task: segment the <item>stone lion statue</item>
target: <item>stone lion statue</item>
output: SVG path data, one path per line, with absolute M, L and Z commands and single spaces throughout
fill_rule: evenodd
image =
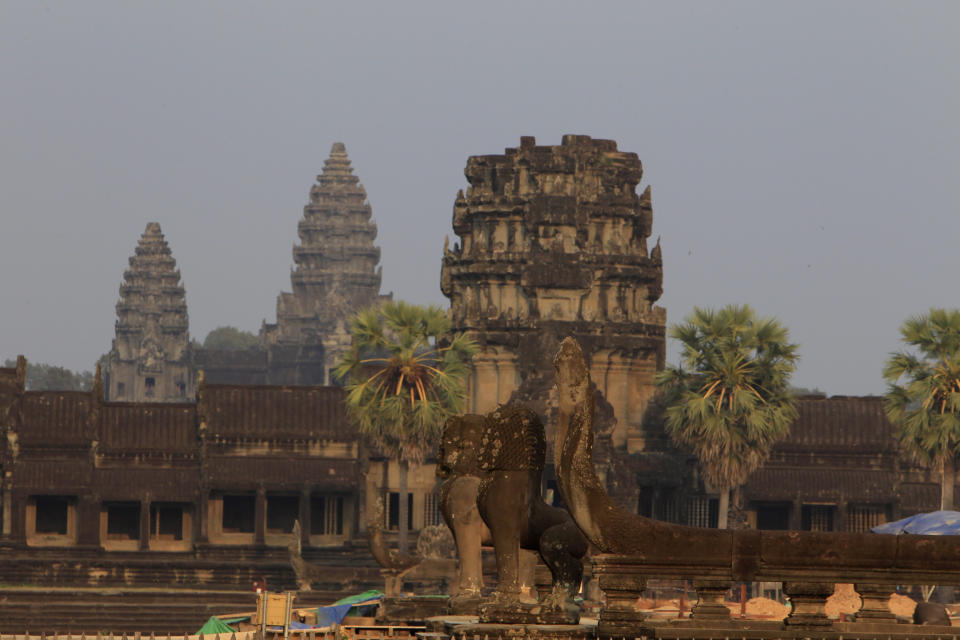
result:
M 486 415 L 467 415 L 450 418 L 446 424 L 439 451 L 438 475 L 447 478 L 441 488 L 440 499 L 441 512 L 453 532 L 461 564 L 460 598 L 471 596 L 479 600 L 482 579 L 479 551 L 485 524 L 493 543 L 497 563 L 498 585 L 491 602 L 481 607 L 481 620 L 490 622 L 573 623 L 579 621 L 579 608 L 572 602 L 582 579 L 582 560 L 588 545 L 567 511 L 547 505 L 542 498 L 540 489 L 546 449 L 543 424 L 535 413 L 522 405 L 510 403 Z M 537 552 L 551 571 L 552 591 L 534 608 L 520 602 L 521 548 Z

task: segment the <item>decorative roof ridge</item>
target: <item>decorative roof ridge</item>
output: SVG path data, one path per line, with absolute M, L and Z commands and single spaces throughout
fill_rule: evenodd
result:
M 38 390 L 24 390 L 24 397 L 51 396 L 65 395 L 76 396 L 90 396 L 90 390 L 77 390 L 73 389 L 69 390 L 43 389 Z
M 191 401 L 171 402 L 154 402 L 132 401 L 119 401 L 112 400 L 105 401 L 100 405 L 104 409 L 137 408 L 152 411 L 167 411 L 177 409 L 192 409 L 196 407 L 196 402 Z M 81 392 L 88 394 L 90 392 Z
M 292 385 L 250 384 L 218 383 L 206 383 L 204 387 L 208 390 L 238 390 L 255 389 L 271 391 L 277 393 L 281 393 L 285 391 L 310 391 L 338 389 L 342 391 L 344 388 L 336 385 Z

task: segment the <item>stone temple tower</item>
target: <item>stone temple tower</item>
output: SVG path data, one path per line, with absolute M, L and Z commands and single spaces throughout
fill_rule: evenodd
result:
M 193 401 L 195 392 L 195 378 L 192 372 L 187 310 L 184 288 L 180 281 L 180 273 L 158 223 L 149 222 L 124 274 L 117 306 L 116 334 L 108 359 L 105 383 L 106 399 L 114 401 L 161 402 Z
M 353 172 L 344 144 L 338 142 L 333 144 L 330 155 L 310 192 L 310 198 L 298 226 L 300 244 L 293 247 L 294 268 L 291 274 L 292 292 L 282 292 L 277 299 L 277 323 L 263 326 L 260 337 L 268 349 L 299 350 L 322 346 L 323 378 L 312 383 L 330 383 L 331 372 L 340 356 L 350 347 L 348 328 L 350 316 L 357 311 L 391 296 L 380 296 L 381 272 L 379 247 L 374 245 L 377 231 L 365 190 Z
M 470 378 L 470 411 L 485 412 L 508 400 L 523 400 L 547 415 L 555 402 L 550 397 L 554 377 L 551 360 L 564 336 L 572 335 L 579 340 L 589 358 L 592 377 L 603 397 L 597 405 L 607 412 L 612 446 L 637 450 L 643 447 L 642 415 L 653 393 L 653 378 L 665 358 L 665 309 L 653 305 L 662 294 L 662 263 L 659 244 L 649 251 L 652 217 L 649 187 L 641 196 L 635 192 L 643 171 L 637 154 L 619 151 L 614 141 L 567 134 L 559 146 L 537 146 L 533 137 L 523 137 L 519 148 L 507 148 L 504 154 L 469 157 L 465 171 L 469 186 L 465 195 L 461 190 L 454 205 L 453 228 L 461 242 L 444 249 L 440 288 L 450 301 L 454 330 L 468 332 L 482 344 Z

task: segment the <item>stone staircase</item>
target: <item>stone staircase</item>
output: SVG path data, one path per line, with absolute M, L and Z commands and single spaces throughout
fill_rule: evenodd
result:
M 106 634 L 134 633 L 193 634 L 211 615 L 250 612 L 256 609 L 256 594 L 248 590 L 131 589 L 0 587 L 0 633 L 65 633 Z M 344 595 L 340 592 L 313 591 L 298 594 L 294 602 L 295 608 L 308 608 L 331 603 Z
M 96 633 L 193 633 L 212 615 L 255 610 L 256 597 L 252 590 L 254 580 L 264 579 L 270 592 L 297 590 L 296 580 L 285 548 L 258 546 L 234 546 L 198 545 L 195 551 L 184 553 L 105 551 L 96 547 L 42 548 L 0 543 L 0 632 L 22 634 L 26 631 L 36 634 L 57 632 Z M 313 591 L 299 593 L 295 605 L 301 608 L 329 604 L 346 595 L 384 587 L 380 569 L 364 544 L 352 544 L 337 548 L 304 548 L 304 558 L 312 564 L 324 567 L 322 580 L 313 583 Z

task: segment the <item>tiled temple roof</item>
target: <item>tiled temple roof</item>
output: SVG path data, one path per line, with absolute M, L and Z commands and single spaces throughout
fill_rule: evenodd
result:
M 775 448 L 779 451 L 812 450 L 825 452 L 830 450 L 847 451 L 854 449 L 859 453 L 880 452 L 895 452 L 894 428 L 887 419 L 883 410 L 883 398 L 878 396 L 853 397 L 849 396 L 835 396 L 828 398 L 820 396 L 807 396 L 798 401 L 798 417 L 791 427 L 790 435 Z
M 197 445 L 196 422 L 196 408 L 194 404 L 138 403 L 104 404 L 101 411 L 101 447 L 106 450 L 160 450 L 170 452 L 183 452 L 195 449 Z
M 872 503 L 888 501 L 895 492 L 896 474 L 893 470 L 875 469 L 852 469 L 780 468 L 773 466 L 765 466 L 751 475 L 746 486 L 746 494 L 753 500 L 779 501 L 789 496 L 805 501 L 835 501 L 842 497 L 849 501 Z
M 359 435 L 348 422 L 345 414 L 343 389 L 335 387 L 226 385 L 208 385 L 203 389 L 200 403 L 95 403 L 91 392 L 69 391 L 36 391 L 23 393 L 21 421 L 17 429 L 19 442 L 28 447 L 90 446 L 90 440 L 98 440 L 101 450 L 112 452 L 125 451 L 161 451 L 183 453 L 198 448 L 200 422 L 205 419 L 208 435 L 215 437 L 267 440 L 306 440 L 355 442 Z
M 254 437 L 262 439 L 289 438 L 340 440 L 356 440 L 356 430 L 348 425 L 343 404 L 344 390 L 336 387 L 206 385 L 201 400 L 201 410 L 207 422 L 208 433 L 214 436 L 229 437 Z
M 87 439 L 86 433 L 92 401 L 91 393 L 76 391 L 32 391 L 24 393 L 22 408 L 22 424 L 18 429 L 18 438 L 23 445 L 39 444 L 55 446 L 83 444 Z

